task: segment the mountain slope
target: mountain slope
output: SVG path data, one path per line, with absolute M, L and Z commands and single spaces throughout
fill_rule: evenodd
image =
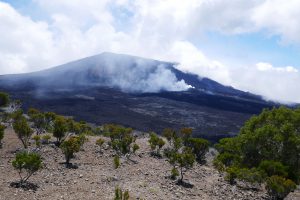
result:
M 261 97 L 226 86 L 207 78 L 201 78 L 194 74 L 186 73 L 174 68 L 174 63 L 164 62 L 125 55 L 108 53 L 104 53 L 42 71 L 24 74 L 0 76 L 0 89 L 11 93 L 14 98 L 18 98 L 24 100 L 24 109 L 33 106 L 45 110 L 54 111 L 66 115 L 71 115 L 77 118 L 95 123 L 118 123 L 146 131 L 154 130 L 159 132 L 166 127 L 179 128 L 183 126 L 194 127 L 196 136 L 204 136 L 212 140 L 237 133 L 241 125 L 253 114 L 259 113 L 264 108 L 269 108 L 277 104 L 264 101 Z

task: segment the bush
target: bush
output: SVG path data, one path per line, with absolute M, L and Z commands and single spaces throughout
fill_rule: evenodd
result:
M 82 133 L 77 136 L 76 137 L 79 143 L 80 147 L 82 147 L 84 143 L 88 141 L 88 137 L 87 139 L 86 134 Z
M 115 196 L 114 200 L 129 200 L 130 198 L 128 190 L 127 189 L 124 193 L 120 188 L 117 187 L 115 190 Z
M 227 175 L 226 173 L 225 180 L 227 180 L 231 185 L 235 184 L 235 180 L 238 176 L 239 168 L 235 167 L 230 167 L 226 169 Z
M 30 110 L 31 114 L 29 115 L 30 117 L 30 121 L 33 122 L 33 127 L 35 130 L 37 135 L 41 134 L 42 133 L 46 130 L 47 125 L 46 121 L 45 116 L 44 114 L 36 110 L 37 111 Z
M 165 128 L 162 133 L 162 136 L 166 138 L 170 144 L 171 146 L 172 144 L 172 140 L 177 137 L 176 131 L 173 129 L 169 128 Z
M 171 171 L 171 179 L 175 180 L 179 175 L 179 171 L 175 168 L 177 167 L 173 167 Z
M 275 161 L 265 160 L 260 163 L 259 168 L 261 171 L 265 172 L 268 177 L 270 177 L 274 175 L 277 175 L 283 177 L 287 177 L 288 175 L 288 167 L 283 165 L 282 163 Z
M 61 116 L 57 116 L 54 121 L 53 128 L 54 128 L 53 132 L 53 136 L 57 138 L 57 143 L 58 145 L 64 140 L 66 133 L 68 130 L 67 123 L 65 118 Z
M 130 128 L 126 128 L 121 126 L 114 125 L 110 125 L 108 130 L 111 132 L 108 132 L 109 136 L 111 140 L 111 145 L 118 155 L 119 156 L 124 156 L 127 158 L 129 158 L 132 153 L 137 150 L 137 145 L 134 144 L 136 138 L 134 137 L 132 133 L 134 131 Z
M 96 139 L 96 145 L 97 145 L 101 148 L 105 142 L 105 140 L 101 138 L 100 137 L 97 141 Z
M 161 157 L 161 156 L 160 152 L 162 148 L 165 144 L 164 140 L 157 135 L 156 133 L 152 132 L 150 135 L 150 139 L 148 141 L 153 152 L 152 153 L 153 155 Z
M 20 183 L 21 187 L 24 183 L 26 183 L 29 178 L 37 171 L 42 168 L 42 161 L 40 155 L 35 153 L 23 152 L 21 152 L 16 154 L 16 158 L 12 162 L 13 167 L 18 171 L 20 178 Z
M 187 145 L 187 142 L 190 137 L 191 139 L 192 133 L 192 128 L 190 128 L 184 127 L 186 128 L 181 128 L 180 133 L 181 138 L 183 139 L 184 145 Z
M 203 163 L 205 160 L 205 154 L 208 152 L 209 148 L 209 141 L 201 138 L 189 138 L 186 143 L 187 143 L 186 145 L 191 148 L 192 148 L 193 152 L 196 156 L 196 160 L 200 163 Z
M 2 141 L 4 137 L 5 126 L 0 124 L 0 148 L 2 148 Z
M 51 139 L 51 136 L 48 134 L 46 134 L 42 136 L 42 143 L 47 144 L 48 144 L 50 139 Z
M 140 149 L 139 145 L 135 143 L 136 144 L 133 144 L 132 150 L 135 155 L 136 151 Z
M 173 166 L 173 167 L 172 171 L 174 168 L 174 166 L 176 166 L 180 169 L 180 173 L 181 177 L 180 178 L 179 183 L 182 183 L 183 182 L 183 178 L 184 172 L 193 167 L 195 160 L 195 156 L 192 152 L 192 149 L 186 147 L 181 151 L 183 152 L 177 152 L 172 153 L 170 158 L 169 161 Z
M 77 137 L 70 137 L 69 139 L 64 141 L 60 146 L 64 155 L 65 155 L 66 163 L 67 167 L 71 166 L 70 165 L 70 159 L 74 157 L 74 153 L 79 152 L 80 150 L 80 143 Z
M 29 142 L 30 139 L 33 132 L 33 131 L 28 124 L 26 118 L 22 116 L 21 116 L 17 118 L 13 124 L 13 128 L 16 133 L 18 137 L 21 141 L 25 149 L 28 148 Z
M 241 180 L 251 183 L 251 184 L 256 183 L 262 183 L 264 180 L 264 174 L 259 170 L 255 168 L 250 169 L 246 168 L 243 168 L 238 170 L 237 177 L 240 181 Z
M 35 141 L 35 145 L 38 147 L 40 147 L 41 143 L 41 137 L 39 135 L 35 135 L 34 137 L 33 135 L 33 140 Z
M 9 103 L 9 95 L 7 93 L 1 92 L 0 93 L 0 107 L 7 106 Z
M 284 182 L 288 179 L 296 183 L 300 183 L 300 164 L 299 160 L 300 150 L 300 131 L 299 127 L 300 117 L 300 108 L 294 109 L 290 109 L 283 107 L 278 108 L 274 108 L 271 110 L 264 110 L 259 116 L 254 116 L 248 120 L 242 128 L 238 136 L 231 138 L 221 139 L 219 143 L 215 146 L 220 153 L 215 159 L 216 166 L 220 167 L 222 163 L 227 170 L 229 180 L 236 178 L 245 179 L 251 182 L 267 181 L 270 193 L 274 192 L 277 199 L 287 195 L 290 190 L 286 185 L 288 183 L 292 183 L 290 181 Z
M 266 184 L 267 182 L 266 188 L 270 197 L 277 200 L 281 200 L 285 198 L 289 193 L 295 189 L 296 189 L 296 185 L 292 180 L 288 179 L 275 175 L 268 178 Z
M 115 169 L 119 168 L 120 164 L 120 159 L 118 155 L 117 154 L 114 158 L 114 167 Z

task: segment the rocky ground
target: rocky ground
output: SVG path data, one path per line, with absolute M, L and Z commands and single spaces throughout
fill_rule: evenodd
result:
M 165 159 L 159 159 L 151 157 L 149 153 L 150 149 L 147 142 L 148 138 L 144 137 L 137 138 L 137 142 L 141 148 L 132 158 L 136 163 L 129 161 L 123 161 L 120 168 L 114 170 L 113 163 L 113 151 L 109 149 L 104 150 L 101 154 L 98 147 L 94 144 L 98 137 L 94 136 L 90 136 L 88 142 L 84 144 L 83 150 L 76 154 L 76 158 L 71 161 L 78 165 L 78 169 L 68 169 L 63 165 L 64 159 L 61 150 L 53 145 L 42 145 L 40 152 L 43 158 L 44 168 L 31 177 L 30 182 L 38 185 L 39 187 L 36 191 L 19 189 L 10 187 L 10 183 L 18 180 L 18 175 L 11 165 L 15 152 L 22 146 L 12 129 L 6 129 L 3 143 L 3 147 L 0 151 L 0 200 L 41 200 L 45 199 L 50 200 L 62 199 L 69 200 L 79 200 L 83 199 L 90 200 L 96 199 L 99 200 L 112 200 L 114 197 L 114 190 L 117 186 L 124 190 L 128 190 L 132 199 L 162 200 L 165 199 L 200 200 L 247 199 L 251 200 L 256 199 L 268 199 L 265 190 L 254 191 L 227 184 L 224 180 L 223 175 L 218 173 L 211 165 L 211 159 L 212 155 L 208 155 L 209 160 L 206 165 L 202 165 L 196 164 L 193 169 L 186 172 L 185 180 L 194 185 L 193 188 L 186 188 L 182 186 L 176 185 L 176 182 L 170 179 L 169 175 L 171 167 Z M 288 199 L 293 200 L 300 199 L 300 192 L 296 191 L 289 195 Z

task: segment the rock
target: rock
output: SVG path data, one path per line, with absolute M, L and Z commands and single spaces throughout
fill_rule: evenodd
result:
M 80 173 L 79 178 L 82 178 L 84 176 L 81 174 Z

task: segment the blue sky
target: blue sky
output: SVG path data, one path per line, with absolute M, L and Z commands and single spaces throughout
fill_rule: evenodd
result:
M 291 0 L 287 2 L 283 0 L 237 0 L 233 1 L 211 0 L 191 0 L 187 1 L 175 0 L 90 0 L 83 1 L 77 0 L 0 0 L 0 32 L 4 37 L 0 38 L 0 74 L 28 72 L 47 68 L 73 60 L 107 51 L 129 54 L 162 60 L 178 62 L 179 69 L 197 74 L 201 77 L 209 77 L 223 84 L 233 86 L 240 89 L 262 95 L 269 99 L 300 102 L 300 95 L 295 94 L 300 87 L 300 58 L 300 0 Z
M 226 35 L 215 32 L 206 32 L 204 38 L 199 41 L 197 41 L 197 45 L 205 50 L 206 53 L 211 56 L 216 55 L 214 54 L 222 55 L 222 59 L 226 60 L 228 58 L 234 61 L 235 57 L 238 61 L 238 59 L 246 60 L 251 63 L 259 61 L 271 62 L 276 66 L 284 66 L 289 65 L 296 66 L 300 66 L 300 52 L 299 48 L 295 45 L 287 44 L 281 44 L 281 39 L 277 36 L 268 36 L 265 34 L 260 32 L 258 33 L 250 33 L 238 35 Z

